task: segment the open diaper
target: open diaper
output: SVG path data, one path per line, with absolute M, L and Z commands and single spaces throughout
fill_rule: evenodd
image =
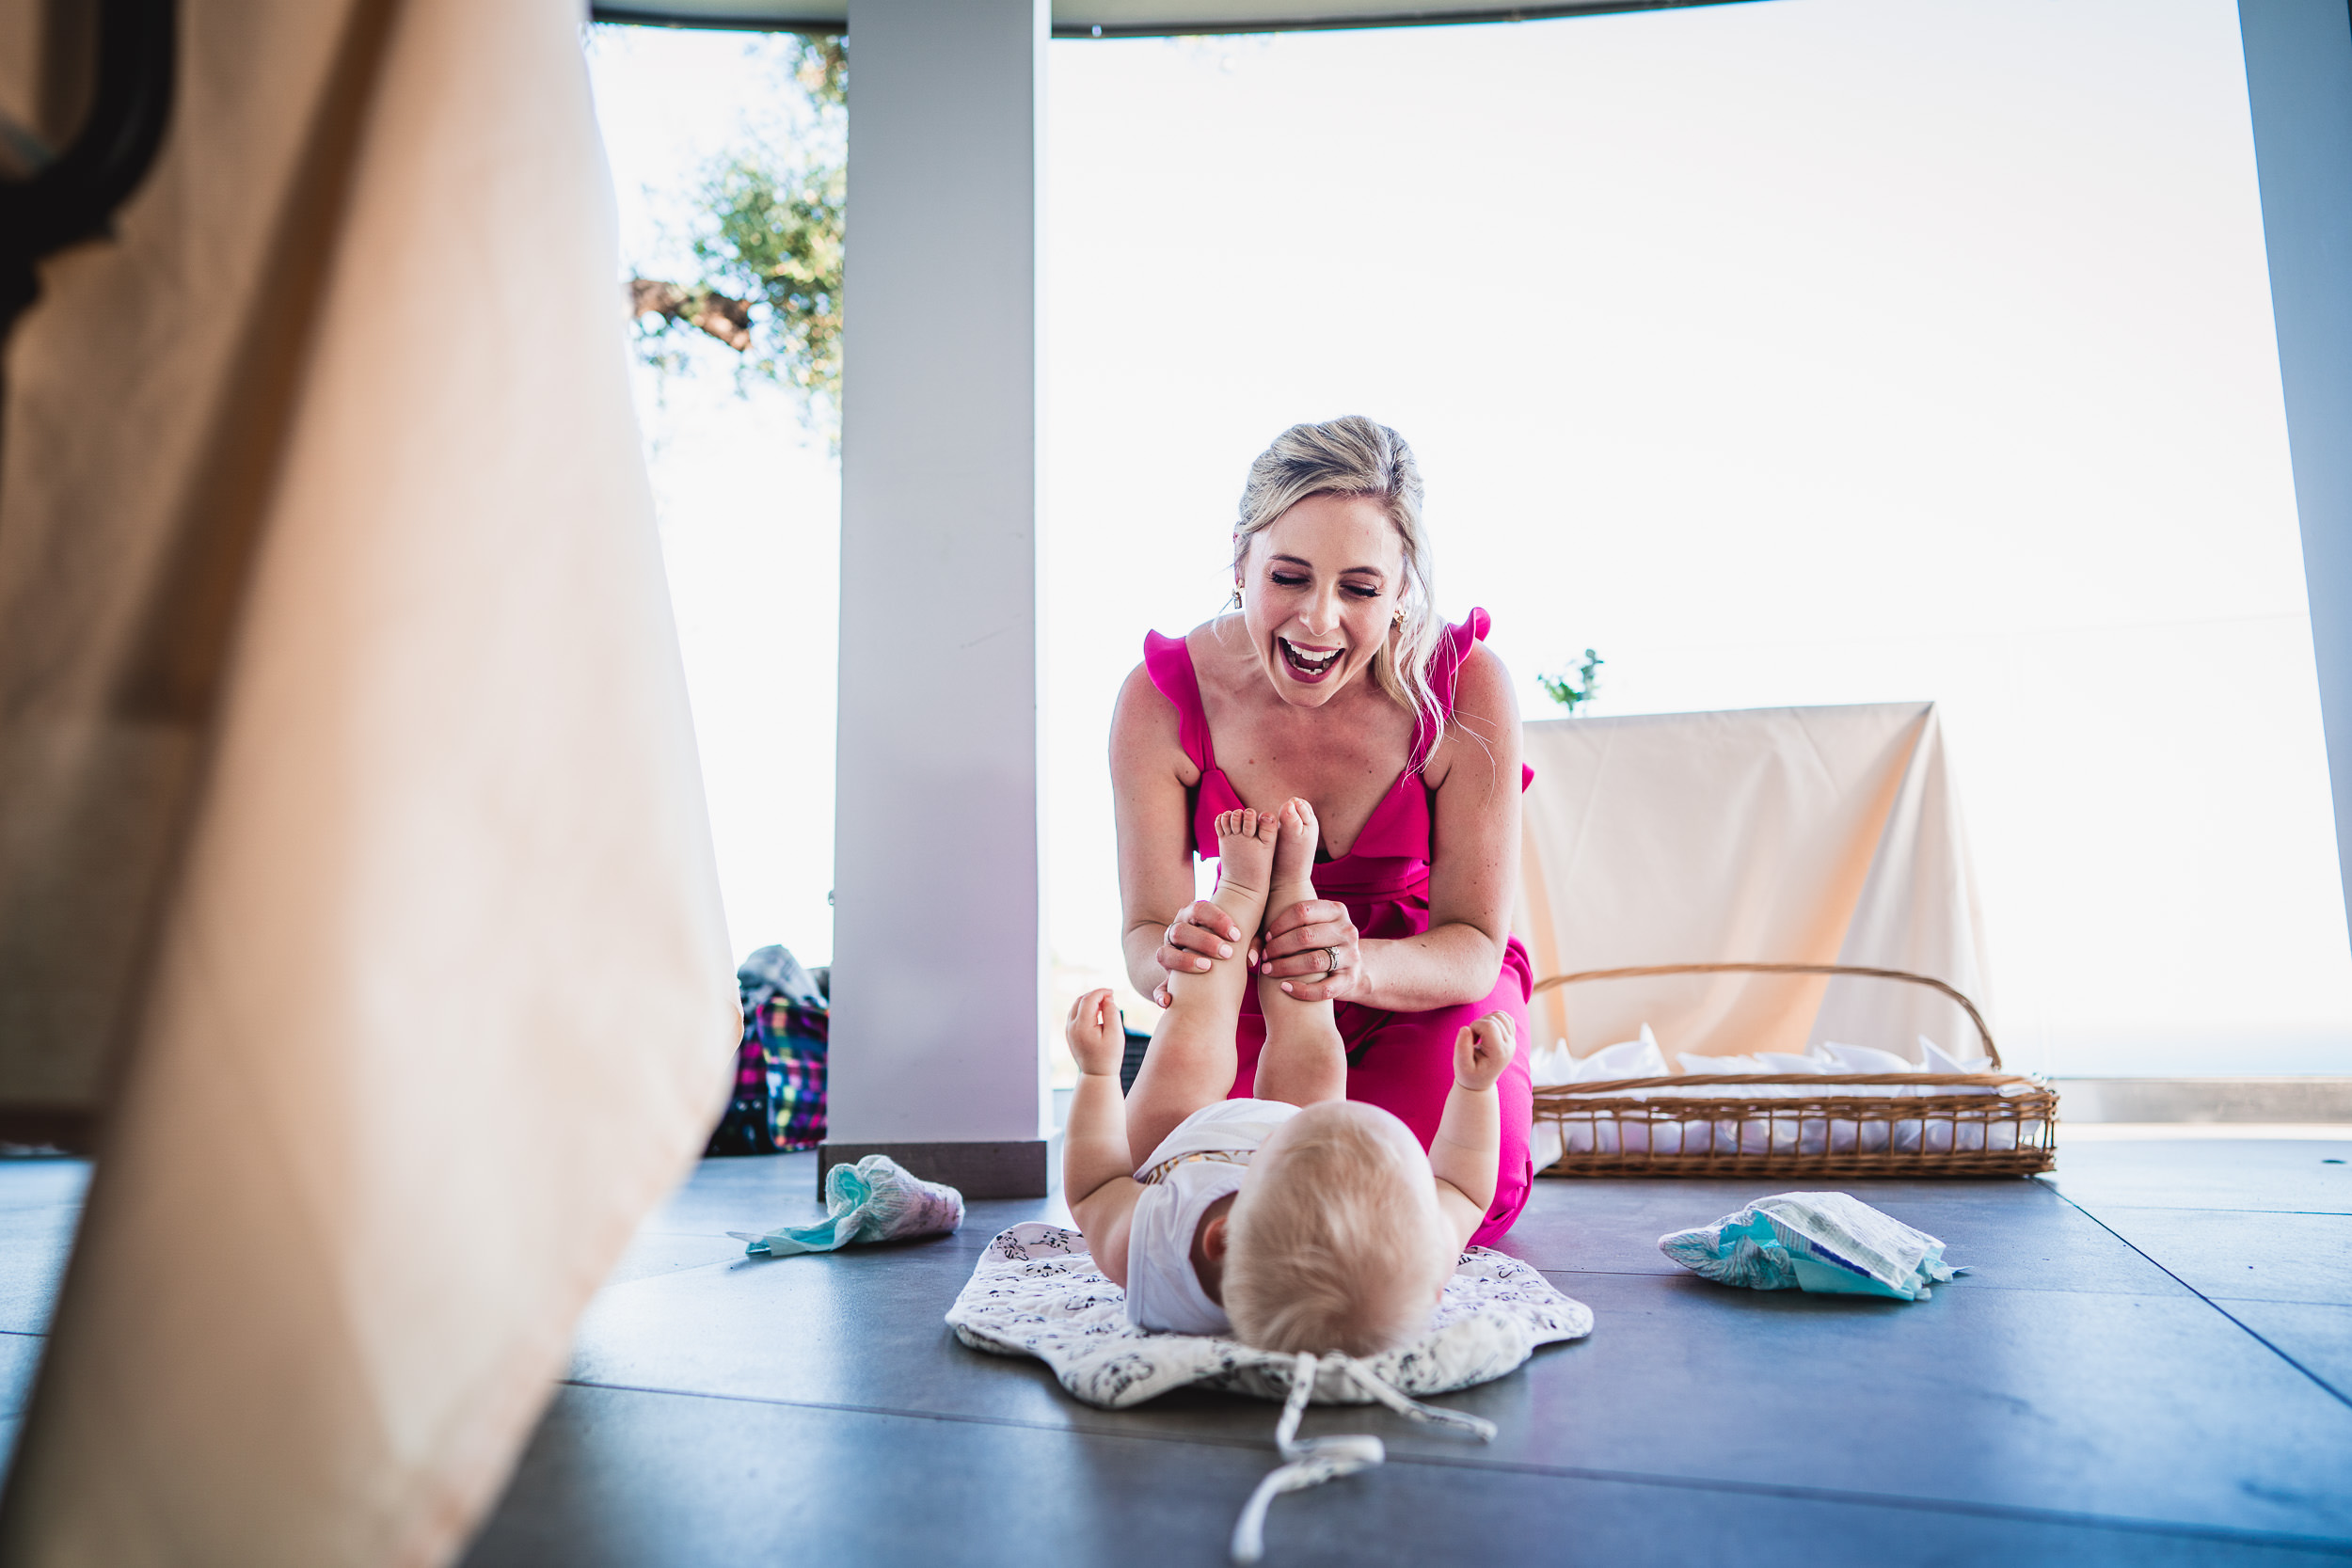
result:
M 824 1187 L 829 1217 L 811 1226 L 783 1228 L 764 1234 L 732 1231 L 728 1235 L 746 1243 L 746 1255 L 777 1257 L 838 1249 L 846 1244 L 904 1240 L 956 1231 L 964 1218 L 964 1201 L 957 1188 L 915 1178 L 886 1156 L 874 1153 L 854 1163 L 833 1165 L 826 1173 Z
M 1122 1292 L 1097 1270 L 1084 1236 L 1033 1221 L 996 1235 L 946 1317 L 961 1341 L 977 1350 L 1042 1359 L 1071 1394 L 1094 1406 L 1124 1409 L 1182 1386 L 1201 1386 L 1285 1402 L 1277 1441 L 1286 1463 L 1265 1478 L 1236 1526 L 1232 1544 L 1235 1561 L 1256 1561 L 1264 1513 L 1273 1497 L 1380 1463 L 1385 1454 L 1376 1436 L 1294 1440 L 1299 1414 L 1308 1402 L 1385 1405 L 1413 1419 L 1489 1439 L 1493 1427 L 1477 1418 L 1420 1404 L 1413 1397 L 1453 1392 L 1516 1370 L 1539 1345 L 1582 1338 L 1594 1325 L 1589 1308 L 1558 1291 L 1533 1267 L 1500 1253 L 1473 1247 L 1463 1254 L 1425 1336 L 1409 1345 L 1361 1360 L 1336 1353 L 1318 1357 L 1257 1350 L 1230 1338 L 1147 1333 L 1127 1322 Z

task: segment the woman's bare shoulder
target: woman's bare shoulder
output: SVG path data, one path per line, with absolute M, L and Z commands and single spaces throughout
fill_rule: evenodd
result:
M 1179 714 L 1172 701 L 1159 689 L 1147 662 L 1137 662 L 1122 681 L 1115 705 L 1114 730 L 1139 724 L 1154 731 L 1164 729 L 1171 738 L 1180 733 Z
M 1442 787 L 1458 765 L 1467 765 L 1466 780 L 1473 778 L 1482 785 L 1493 781 L 1506 765 L 1515 768 L 1520 751 L 1518 709 L 1509 673 L 1500 657 L 1482 641 L 1473 643 L 1464 657 L 1456 678 L 1453 717 L 1427 770 L 1434 787 Z
M 1211 618 L 1193 628 L 1184 638 L 1198 680 L 1204 686 L 1230 690 L 1237 675 L 1244 673 L 1236 662 L 1248 658 L 1247 637 L 1235 637 L 1227 622 L 1237 618 L 1231 613 Z
M 1127 784 L 1160 772 L 1174 777 L 1187 788 L 1198 782 L 1198 770 L 1184 751 L 1181 716 L 1174 703 L 1157 688 L 1147 663 L 1137 663 L 1123 681 L 1115 705 L 1110 739 L 1111 759 L 1115 780 Z
M 1507 669 L 1490 646 L 1483 641 L 1474 641 L 1461 663 L 1455 689 L 1455 711 L 1482 719 L 1517 718 L 1516 701 Z

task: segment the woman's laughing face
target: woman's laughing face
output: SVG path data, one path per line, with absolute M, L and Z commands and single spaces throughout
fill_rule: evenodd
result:
M 1251 538 L 1241 566 L 1244 620 L 1266 674 L 1282 700 L 1302 706 L 1321 706 L 1365 671 L 1391 631 L 1404 585 L 1401 540 L 1378 499 L 1362 496 L 1318 493 L 1298 502 Z

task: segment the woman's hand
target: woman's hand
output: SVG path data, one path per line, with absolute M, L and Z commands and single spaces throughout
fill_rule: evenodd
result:
M 1198 900 L 1178 912 L 1164 933 L 1155 959 L 1164 974 L 1178 973 L 1206 973 L 1215 959 L 1231 958 L 1243 936 L 1234 921 L 1220 907 L 1208 900 Z M 1172 999 L 1164 979 L 1152 991 L 1152 1001 L 1165 1009 Z
M 1281 981 L 1284 993 L 1310 1002 L 1346 1000 L 1357 993 L 1363 985 L 1363 954 L 1359 933 L 1343 904 L 1316 898 L 1295 904 L 1277 914 L 1267 926 L 1260 973 Z

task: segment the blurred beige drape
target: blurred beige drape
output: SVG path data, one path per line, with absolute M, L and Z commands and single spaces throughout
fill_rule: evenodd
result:
M 177 106 L 160 162 L 106 242 L 56 258 L 10 347 L 0 515 L 0 1114 L 101 1128 L 99 1168 L 0 1520 L 0 1561 L 19 1565 L 440 1563 L 453 1556 L 499 1489 L 563 1365 L 574 1318 L 642 1216 L 691 1161 L 724 1096 L 737 1020 L 684 689 L 628 391 L 610 192 L 587 92 L 575 4 L 544 0 L 184 0 Z
M 1521 890 L 1514 925 L 1528 945 L 1538 978 L 1568 972 L 1709 961 L 1814 962 L 1902 969 L 1946 981 L 1991 1012 L 1982 923 L 1963 820 L 1935 706 L 1912 703 L 1561 720 L 1525 724 L 1526 754 L 1536 775 L 1525 799 Z M 1565 1037 L 1577 1055 L 1635 1037 L 1646 1022 L 1672 1058 L 1804 1050 L 1823 1038 L 1895 1051 L 1916 1061 L 1921 1033 L 1963 1055 L 1979 1049 L 1974 1028 L 1955 1005 L 1925 988 L 1889 980 L 1720 974 L 1580 982 L 1535 998 L 1531 1022 L 1541 1045 Z

